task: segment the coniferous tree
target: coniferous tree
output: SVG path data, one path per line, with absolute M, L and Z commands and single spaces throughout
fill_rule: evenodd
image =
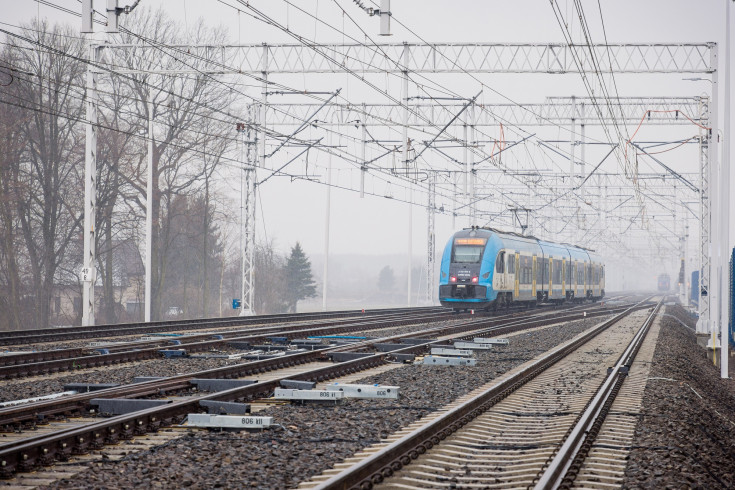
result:
M 310 262 L 303 251 L 298 241 L 292 249 L 285 268 L 285 272 L 287 289 L 285 296 L 287 300 L 289 311 L 295 312 L 297 303 L 300 300 L 312 297 L 316 295 L 316 285 L 312 277 L 311 266 Z
M 393 269 L 389 266 L 385 266 L 379 273 L 378 283 L 378 287 L 380 291 L 390 291 L 394 289 L 395 283 L 395 278 Z

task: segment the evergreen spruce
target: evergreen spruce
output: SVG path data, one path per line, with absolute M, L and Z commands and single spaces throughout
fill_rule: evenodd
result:
M 390 291 L 394 289 L 395 283 L 395 278 L 393 269 L 389 266 L 385 266 L 379 273 L 378 284 L 378 289 L 381 291 Z
M 298 241 L 295 246 L 291 249 L 291 253 L 287 261 L 285 271 L 287 288 L 285 296 L 288 304 L 289 311 L 295 312 L 297 303 L 300 300 L 316 296 L 316 285 L 312 277 L 311 266 L 310 262 L 303 251 Z

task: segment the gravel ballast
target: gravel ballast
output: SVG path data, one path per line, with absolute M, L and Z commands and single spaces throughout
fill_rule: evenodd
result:
M 696 321 L 679 307 L 666 307 L 666 314 L 661 320 L 661 328 L 643 400 L 642 414 L 637 425 L 633 445 L 625 475 L 625 488 L 735 488 L 735 383 L 733 379 L 735 358 L 730 358 L 730 379 L 721 379 L 719 369 L 708 359 L 706 350 L 697 346 L 694 328 Z M 675 315 L 679 321 L 667 315 Z
M 364 379 L 363 382 L 400 386 L 401 392 L 400 400 L 349 400 L 342 405 L 273 406 L 257 414 L 271 416 L 281 427 L 258 433 L 207 432 L 197 431 L 161 447 L 129 456 L 117 462 L 108 461 L 96 463 L 88 470 L 71 479 L 58 481 L 53 487 L 75 488 L 172 487 L 210 488 L 222 486 L 230 488 L 254 487 L 261 488 L 293 488 L 300 482 L 320 473 L 366 446 L 374 443 L 425 415 L 442 407 L 461 396 L 556 345 L 570 339 L 582 331 L 605 320 L 596 318 L 519 334 L 513 337 L 508 346 L 495 347 L 490 352 L 477 352 L 478 364 L 474 367 L 451 368 L 432 366 L 409 365 Z
M 236 364 L 244 361 L 230 360 L 221 358 L 199 359 L 184 358 L 182 359 L 154 359 L 142 361 L 134 364 L 129 363 L 101 368 L 89 368 L 77 373 L 70 372 L 44 379 L 38 378 L 28 381 L 22 379 L 16 380 L 4 380 L 0 386 L 0 402 L 24 399 L 56 393 L 63 391 L 63 385 L 71 383 L 115 383 L 126 384 L 131 383 L 136 376 L 172 376 Z

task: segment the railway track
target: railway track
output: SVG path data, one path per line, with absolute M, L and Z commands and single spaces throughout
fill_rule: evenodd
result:
M 200 330 L 204 328 L 214 328 L 243 327 L 276 323 L 288 323 L 302 321 L 333 319 L 349 317 L 366 317 L 378 315 L 424 312 L 446 312 L 447 308 L 437 307 L 405 308 L 356 310 L 287 314 L 261 315 L 250 317 L 238 317 L 147 322 L 90 326 L 84 327 L 75 326 L 31 330 L 9 331 L 0 332 L 0 346 L 99 338 L 104 337 L 118 337 L 143 334 L 155 332 L 165 332 L 195 330 Z
M 175 338 L 177 345 L 171 345 L 170 338 L 144 342 L 132 342 L 117 346 L 106 353 L 94 352 L 94 348 L 78 348 L 24 353 L 0 357 L 0 375 L 0 379 L 9 379 L 47 374 L 93 367 L 108 366 L 114 364 L 139 361 L 161 357 L 161 349 L 184 349 L 189 353 L 202 352 L 225 347 L 232 342 L 261 343 L 266 341 L 271 337 L 283 337 L 291 339 L 306 335 L 336 335 L 382 328 L 459 318 L 446 310 L 438 312 L 415 312 L 364 319 L 339 320 L 306 324 L 299 323 L 292 325 L 273 327 L 262 327 L 217 334 L 207 333 Z
M 629 412 L 631 397 L 640 396 L 640 388 L 626 388 L 628 396 L 614 405 L 615 395 L 619 392 L 660 306 L 660 301 L 650 313 L 639 317 L 634 308 L 628 309 L 551 352 L 521 366 L 438 412 L 432 414 L 377 445 L 369 447 L 320 476 L 302 484 L 302 488 L 465 488 L 493 488 L 522 487 L 553 488 L 580 485 L 603 486 L 603 480 L 621 476 L 621 452 L 610 458 L 614 449 L 620 449 L 622 440 L 617 435 L 629 436 L 635 411 Z M 654 338 L 645 350 L 645 356 L 652 356 Z M 608 413 L 616 416 L 605 422 Z M 628 420 L 622 426 L 620 420 L 628 416 Z
M 195 333 L 174 337 L 162 337 L 155 340 L 134 340 L 127 342 L 61 349 L 24 352 L 0 356 L 0 379 L 10 379 L 43 375 L 76 370 L 158 358 L 162 349 L 184 349 L 191 353 L 202 352 L 226 347 L 229 342 L 262 342 L 272 337 L 296 338 L 300 335 L 334 335 L 385 328 L 444 319 L 451 320 L 474 317 L 466 314 L 458 315 L 441 308 L 436 311 L 419 308 L 373 316 L 369 318 L 355 317 L 273 326 L 261 326 L 235 330 Z M 498 316 L 504 312 L 482 312 L 475 317 Z M 514 308 L 506 311 L 526 311 L 525 308 Z M 572 306 L 566 310 L 571 311 L 585 306 Z M 549 309 L 549 304 L 540 310 Z M 96 349 L 105 349 L 101 353 Z
M 443 334 L 450 335 L 464 331 L 491 328 L 508 323 L 503 332 L 566 320 L 583 318 L 584 314 L 577 313 L 567 314 L 553 313 L 536 313 L 534 321 L 520 320 L 509 323 L 513 317 L 504 316 L 487 319 L 476 319 L 448 327 L 433 327 L 408 334 L 396 335 L 368 341 L 359 342 L 351 345 L 331 347 L 274 358 L 248 362 L 170 377 L 164 380 L 151 381 L 102 390 L 92 393 L 84 393 L 53 400 L 41 401 L 29 404 L 0 409 L 0 427 L 12 428 L 10 424 L 33 423 L 41 417 L 49 417 L 88 412 L 88 400 L 97 397 L 116 397 L 136 398 L 153 396 L 192 388 L 191 379 L 200 378 L 213 378 L 228 379 L 254 376 L 285 367 L 326 360 L 329 353 L 366 351 L 376 344 L 397 341 L 403 338 L 419 335 L 431 337 Z M 408 347 L 395 352 L 407 354 L 419 353 L 425 349 L 428 344 L 420 344 L 415 348 Z M 610 314 L 606 309 L 595 312 L 590 311 L 590 315 Z M 392 353 L 380 354 L 375 353 L 383 359 Z
M 200 411 L 199 402 L 203 400 L 246 401 L 269 396 L 282 378 L 276 370 L 325 359 L 326 351 L 339 352 L 368 348 L 377 342 L 395 339 L 388 338 L 361 343 L 357 346 L 339 347 L 301 354 L 290 359 L 272 359 L 219 369 L 217 373 L 209 372 L 206 377 L 237 377 L 273 371 L 274 378 L 244 387 L 172 402 L 167 405 L 98 421 L 78 428 L 62 430 L 54 433 L 0 445 L 0 467 L 4 475 L 9 476 L 18 471 L 27 471 L 39 465 L 47 465 L 76 453 L 81 453 L 174 424 L 188 413 Z M 0 424 L 30 423 L 40 415 L 49 416 L 67 413 L 82 415 L 92 397 L 131 397 L 157 395 L 179 389 L 189 389 L 191 377 L 199 374 L 188 375 L 98 392 L 93 395 L 77 395 L 52 403 L 42 402 L 0 411 Z M 458 338 L 471 336 L 483 331 L 497 334 L 585 317 L 581 313 L 536 314 L 537 318 L 504 322 L 500 319 L 479 319 L 460 325 L 432 329 L 435 335 L 453 335 Z M 392 353 L 375 353 L 359 359 L 305 370 L 299 374 L 285 376 L 291 379 L 321 381 L 351 374 L 383 365 L 391 354 L 400 353 L 420 353 L 437 340 L 398 349 Z M 611 312 L 601 309 L 597 314 L 605 315 Z M 426 335 L 431 328 L 421 332 Z

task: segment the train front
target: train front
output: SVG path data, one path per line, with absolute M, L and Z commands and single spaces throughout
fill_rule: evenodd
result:
M 474 229 L 465 229 L 454 234 L 446 245 L 442 258 L 439 286 L 439 299 L 442 306 L 458 309 L 482 309 L 491 305 L 496 295 L 492 288 L 493 268 L 499 246 L 497 237 L 490 230 Z

